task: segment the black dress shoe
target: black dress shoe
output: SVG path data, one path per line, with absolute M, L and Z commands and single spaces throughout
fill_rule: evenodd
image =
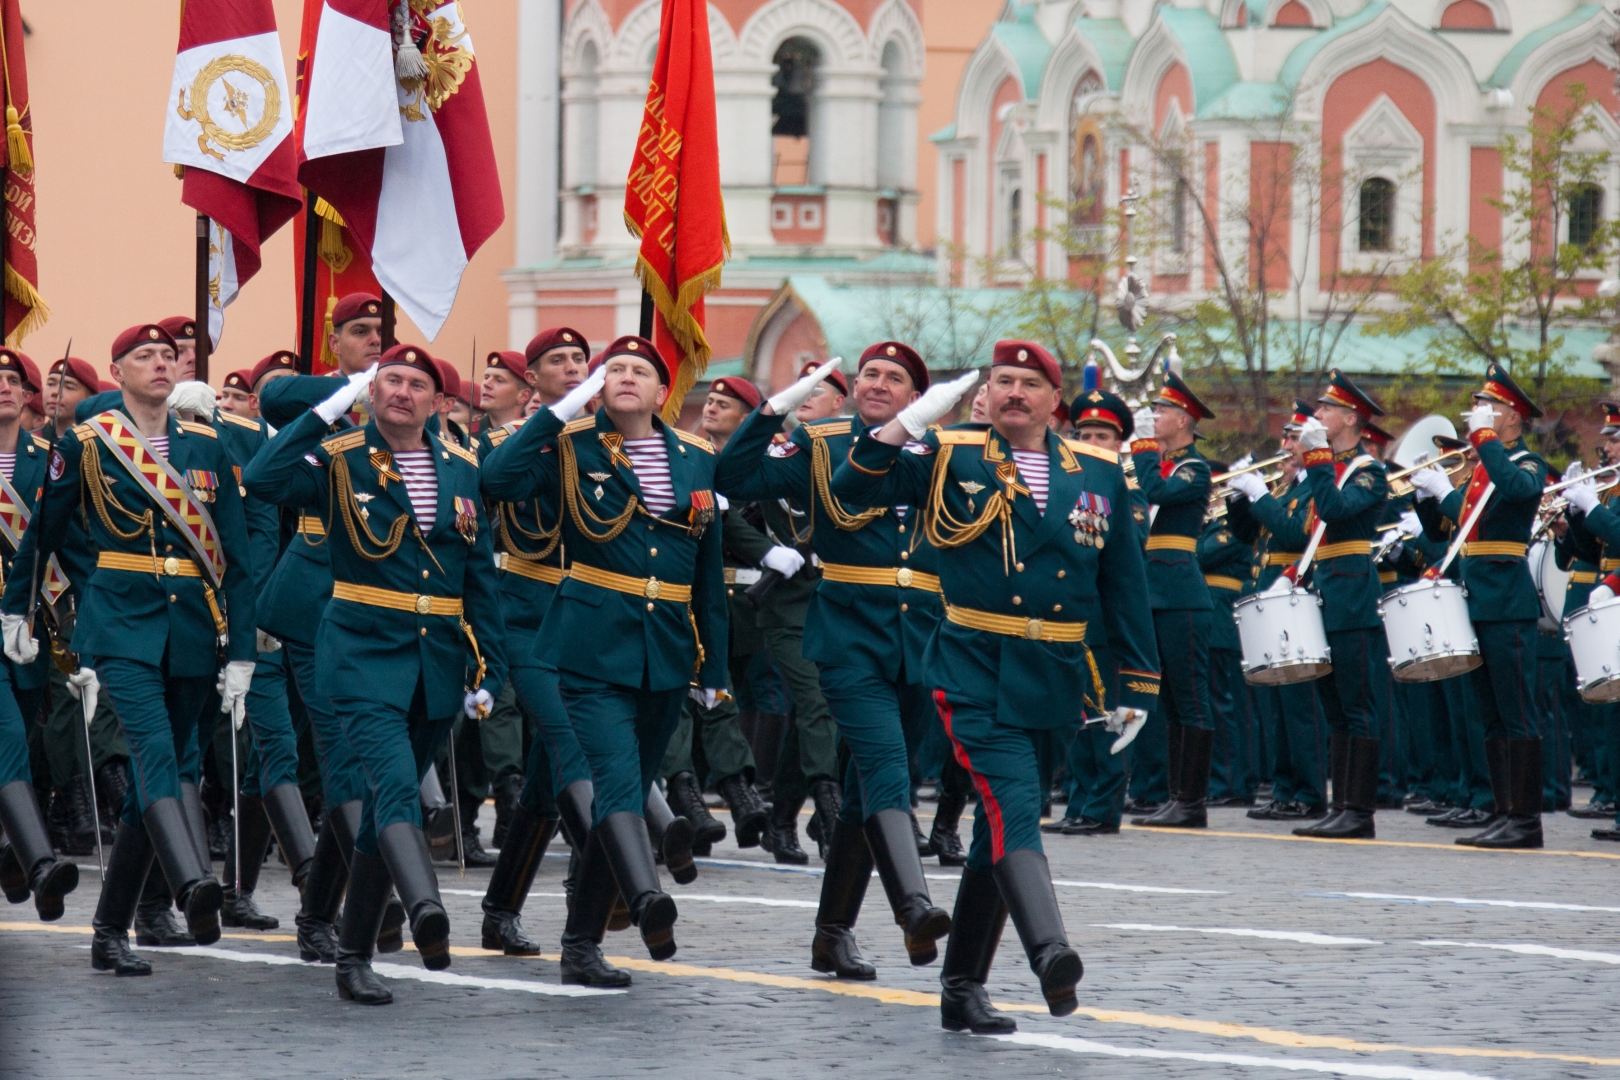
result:
M 197 945 L 196 940 L 179 923 L 166 895 L 160 903 L 144 900 L 138 908 L 134 924 L 137 945 L 147 947 L 181 947 Z M 158 869 L 154 866 L 152 873 L 159 873 Z
M 1236 795 L 1231 795 L 1218 799 L 1209 799 L 1207 805 L 1211 807 L 1231 808 L 1236 807 L 1251 807 L 1255 805 L 1255 800 L 1254 796 Z
M 1095 836 L 1116 835 L 1120 834 L 1120 827 L 1118 823 L 1107 823 L 1086 817 L 1081 817 L 1074 827 L 1064 829 L 1064 836 Z
M 301 915 L 296 918 L 296 941 L 301 959 L 306 962 L 317 963 L 336 963 L 338 947 L 337 929 L 331 921 Z
M 816 929 L 812 944 L 812 969 L 819 972 L 833 974 L 840 978 L 868 981 L 877 978 L 876 968 L 861 955 L 853 931 L 846 927 L 832 926 L 821 926 Z
M 1439 827 L 1465 829 L 1479 828 L 1486 825 L 1492 821 L 1493 815 L 1486 810 L 1461 807 L 1457 807 L 1437 816 L 1425 820 L 1427 824 Z
M 1319 804 L 1313 806 L 1293 801 L 1278 809 L 1274 816 L 1276 820 L 1319 820 L 1327 817 L 1329 812 L 1327 806 Z
M 1428 798 L 1417 798 L 1407 802 L 1404 807 L 1406 812 L 1422 816 L 1437 815 L 1447 808 L 1445 805 Z
M 629 972 L 609 964 L 605 959 L 598 944 L 586 937 L 575 937 L 565 933 L 562 940 L 561 973 L 561 983 L 569 985 L 581 985 L 600 988 L 623 988 L 631 985 L 632 978 Z
M 92 970 L 103 971 L 112 970 L 118 977 L 149 976 L 152 972 L 151 964 L 130 950 L 127 931 L 98 929 L 95 933 L 92 944 Z
M 481 928 L 481 947 L 487 950 L 500 951 L 509 956 L 535 956 L 540 954 L 541 948 L 538 943 L 527 937 L 522 927 L 519 913 L 507 911 L 486 911 Z
M 1273 820 L 1278 809 L 1286 804 L 1280 802 L 1275 799 L 1271 799 L 1249 810 L 1246 815 L 1249 819 L 1262 820 Z
M 223 903 L 220 913 L 220 920 L 224 926 L 257 930 L 270 930 L 279 928 L 279 919 L 264 912 L 256 905 L 252 892 L 233 890 L 225 891 Z
M 1123 812 L 1127 814 L 1135 814 L 1150 815 L 1158 812 L 1165 804 L 1161 802 L 1137 802 L 1128 798 L 1123 805 Z
M 1593 839 L 1607 841 L 1620 842 L 1620 827 L 1613 827 L 1605 829 L 1593 829 L 1590 834 Z
M 381 1005 L 392 1004 L 393 994 L 373 971 L 369 956 L 344 951 L 339 953 L 336 962 L 336 984 L 340 998 L 365 1005 Z
M 974 1034 L 988 1035 L 1009 1034 L 1017 1031 L 1016 1022 L 1010 1015 L 994 1009 L 984 984 L 964 979 L 952 979 L 948 981 L 942 980 L 941 1007 L 941 1022 L 943 1029 L 951 1031 L 969 1031 Z
M 1040 831 L 1051 834 L 1062 834 L 1067 832 L 1070 828 L 1078 826 L 1085 819 L 1075 816 L 1066 816 L 1060 819 L 1055 819 L 1044 822 L 1040 825 Z
M 1565 812 L 1570 816 L 1579 819 L 1594 820 L 1613 819 L 1616 815 L 1616 804 L 1611 801 L 1603 801 L 1593 800 L 1579 806 L 1573 806 Z

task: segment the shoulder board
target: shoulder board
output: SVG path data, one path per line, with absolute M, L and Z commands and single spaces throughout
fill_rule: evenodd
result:
M 95 438 L 93 427 L 87 423 L 75 424 L 71 431 L 81 443 L 87 443 Z
M 1115 451 L 1077 440 L 1064 439 L 1063 443 L 1073 452 L 1088 455 L 1111 463 L 1118 464 L 1120 455 Z
M 486 433 L 486 438 L 488 443 L 492 448 L 498 446 L 509 436 L 510 432 L 507 428 L 503 426 L 492 430 Z
M 594 415 L 588 415 L 580 417 L 568 422 L 562 429 L 561 434 L 571 435 L 578 432 L 594 428 L 596 421 Z
M 321 444 L 322 448 L 332 455 L 340 454 L 359 446 L 363 446 L 365 442 L 365 432 L 363 428 L 354 428 L 323 440 Z
M 804 429 L 810 438 L 824 438 L 840 435 L 849 434 L 852 429 L 852 420 L 848 418 L 840 418 L 804 425 Z
M 37 434 L 32 434 L 32 439 L 34 444 L 37 448 L 47 450 L 51 448 L 51 442 Z
M 216 416 L 221 422 L 258 431 L 259 427 L 258 422 L 250 419 L 244 418 L 232 413 L 217 410 Z
M 675 429 L 675 433 L 682 442 L 698 447 L 711 454 L 716 453 L 713 444 L 701 437 L 680 429 Z
M 476 467 L 480 464 L 474 453 L 463 448 L 451 440 L 441 440 L 441 445 L 444 450 Z
M 218 438 L 218 433 L 211 425 L 201 424 L 188 421 L 180 421 L 179 426 L 184 430 L 190 433 L 216 439 Z
M 1531 455 L 1532 451 L 1528 449 L 1524 449 L 1508 455 L 1508 460 L 1513 461 L 1517 461 Z
M 985 445 L 987 438 L 987 430 L 945 429 L 936 432 L 937 441 L 941 446 L 954 445 Z

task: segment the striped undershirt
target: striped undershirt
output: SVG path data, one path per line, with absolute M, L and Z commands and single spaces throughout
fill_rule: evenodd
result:
M 661 516 L 676 505 L 666 445 L 661 435 L 647 438 L 624 441 L 623 449 L 631 461 L 642 492 L 642 502 L 654 516 Z
M 1024 485 L 1029 488 L 1038 509 L 1044 515 L 1049 489 L 1049 458 L 1046 450 L 1021 450 L 1014 449 L 1013 453 L 1020 477 Z
M 166 434 L 165 436 L 149 437 L 147 440 L 155 451 L 166 459 L 169 452 L 169 438 Z
M 0 453 L 0 471 L 8 482 L 14 481 L 15 477 L 16 452 L 10 453 Z
M 404 480 L 417 524 L 425 535 L 433 528 L 436 519 L 437 485 L 436 472 L 430 448 L 393 453 L 394 465 Z

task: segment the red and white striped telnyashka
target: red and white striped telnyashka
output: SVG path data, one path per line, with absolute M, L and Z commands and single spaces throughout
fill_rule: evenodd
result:
M 1021 481 L 1029 489 L 1038 509 L 1044 515 L 1049 489 L 1049 459 L 1046 450 L 1022 450 L 1014 449 L 1013 454 Z
M 425 536 L 432 529 L 436 520 L 437 486 L 436 470 L 430 448 L 393 453 L 394 465 L 404 480 L 417 524 Z
M 642 492 L 642 500 L 649 512 L 659 517 L 675 506 L 675 496 L 666 446 L 662 436 L 655 436 L 643 439 L 625 440 L 622 447 L 631 462 Z

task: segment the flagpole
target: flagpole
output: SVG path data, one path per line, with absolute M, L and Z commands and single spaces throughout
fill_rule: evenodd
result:
M 642 292 L 639 328 L 639 336 L 651 342 L 653 334 L 653 323 L 654 303 L 650 293 L 644 288 Z
M 314 209 L 314 194 L 305 189 L 304 243 L 300 308 L 299 371 L 303 374 L 312 374 L 316 355 L 315 302 L 317 266 L 318 217 Z
M 385 351 L 397 344 L 396 333 L 396 308 L 395 303 L 387 290 L 383 288 L 381 292 L 382 308 L 382 315 L 380 331 L 382 349 Z
M 202 213 L 197 213 L 196 221 L 195 309 L 196 345 L 194 379 L 203 382 L 209 382 L 208 365 L 211 348 L 209 279 L 209 250 L 210 218 Z

